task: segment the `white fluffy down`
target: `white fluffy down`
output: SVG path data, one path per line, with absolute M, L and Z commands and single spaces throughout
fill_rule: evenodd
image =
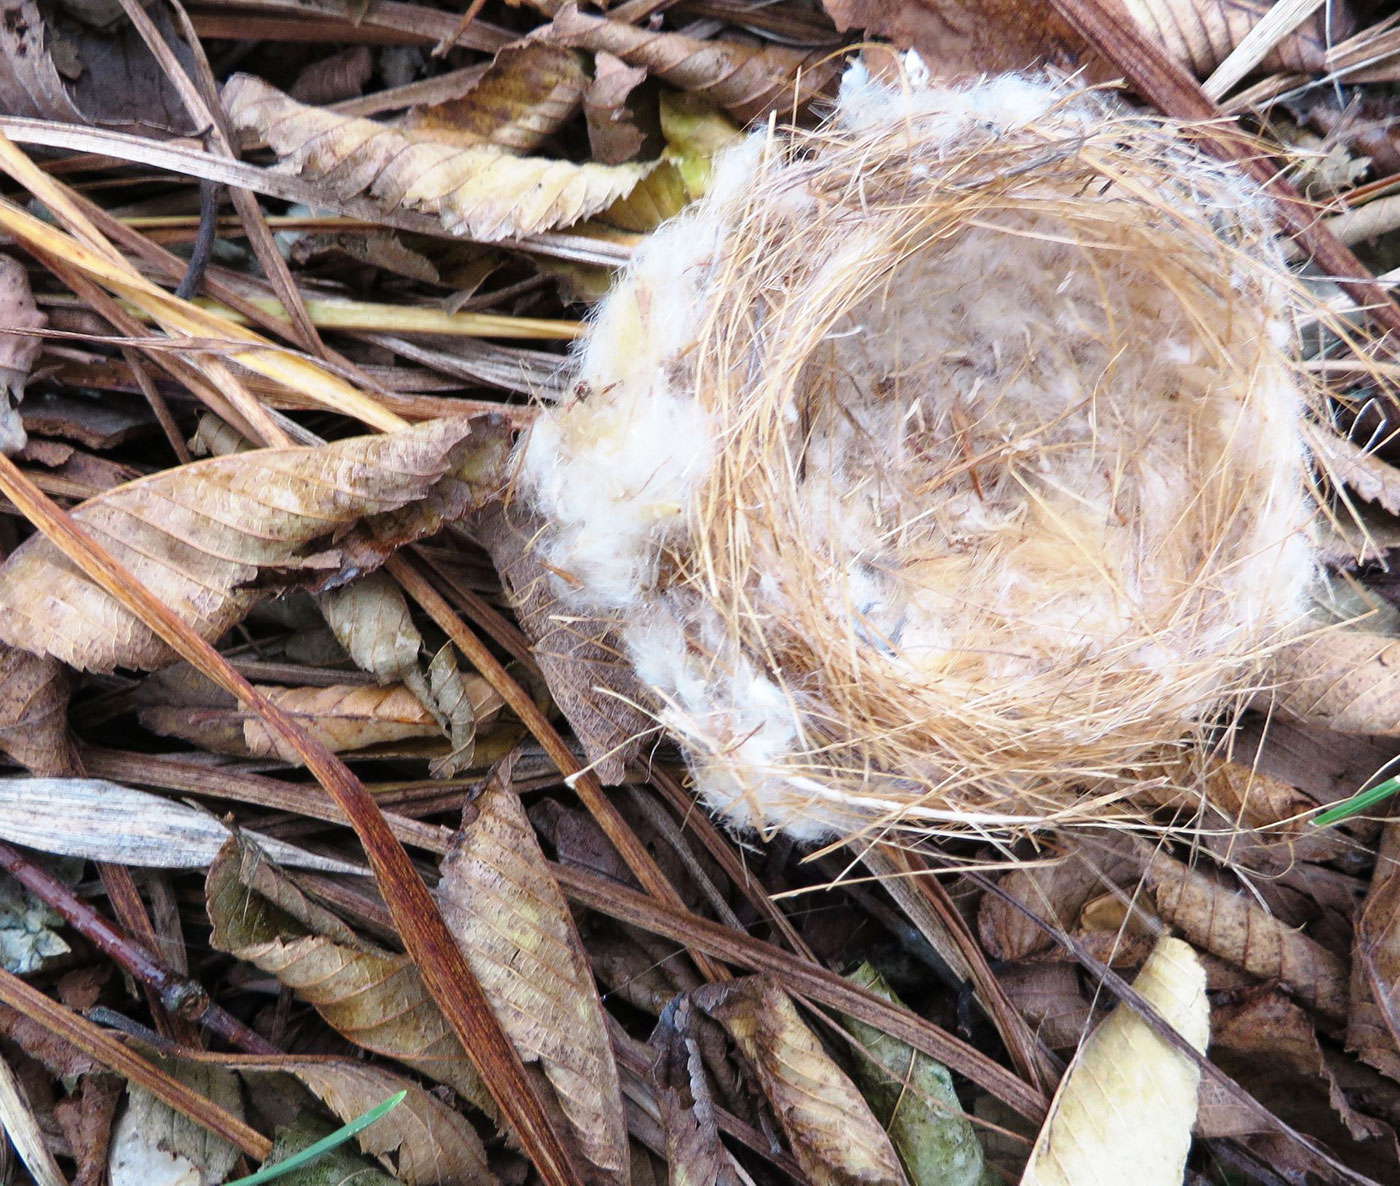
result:
M 1101 98 L 1014 76 L 956 90 L 874 82 L 857 66 L 846 78 L 832 126 L 794 146 L 754 135 L 720 162 L 711 196 L 649 238 L 598 313 L 576 362 L 582 398 L 542 417 L 522 448 L 522 490 L 551 525 L 539 545 L 565 612 L 608 620 L 690 756 L 699 793 L 738 826 L 782 827 L 805 840 L 866 826 L 1022 823 L 1056 813 L 1054 794 L 1113 782 L 1122 770 L 1184 737 L 1253 678 L 1260 657 L 1295 626 L 1311 576 L 1300 382 L 1288 359 L 1290 286 L 1271 245 L 1262 202 L 1246 182 Z M 1022 173 L 1011 183 L 986 162 L 1013 150 Z M 737 268 L 761 272 L 743 285 L 745 308 L 732 308 Z M 1180 259 L 1153 244 L 1181 239 Z M 1096 182 L 1074 181 L 1067 160 Z

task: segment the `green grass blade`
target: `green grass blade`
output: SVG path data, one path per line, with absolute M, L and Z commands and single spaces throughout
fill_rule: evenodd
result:
M 282 1161 L 261 1168 L 252 1174 L 224 1184 L 224 1186 L 258 1186 L 299 1168 L 349 1140 L 401 1103 L 408 1093 L 406 1088 L 345 1125 Z
M 1329 826 L 1343 820 L 1363 813 L 1382 801 L 1400 792 L 1400 777 L 1392 777 L 1372 788 L 1342 801 L 1313 817 L 1311 824 L 1320 827 Z

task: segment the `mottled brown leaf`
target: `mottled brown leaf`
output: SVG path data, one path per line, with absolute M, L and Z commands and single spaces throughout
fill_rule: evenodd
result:
M 302 70 L 289 91 L 289 95 L 299 102 L 315 105 L 329 104 L 360 96 L 373 71 L 374 61 L 369 47 L 361 45 L 351 47 L 311 63 Z
M 504 46 L 472 89 L 461 97 L 412 110 L 405 124 L 409 128 L 428 132 L 441 142 L 462 147 L 492 145 L 522 154 L 537 148 L 577 113 L 589 82 L 578 53 L 538 40 Z
M 694 1015 L 690 999 L 681 996 L 664 1013 L 650 1040 L 658 1052 L 653 1073 L 662 1130 L 665 1136 L 669 1186 L 741 1186 L 742 1181 L 719 1137 L 714 1102 L 706 1075 L 700 1045 L 694 1033 Z
M 1400 734 L 1400 640 L 1360 630 L 1331 630 L 1285 647 L 1273 659 L 1278 687 L 1273 696 L 1278 710 L 1292 718 L 1336 731 L 1391 736 Z
M 1355 923 L 1351 985 L 1351 1005 L 1347 1019 L 1346 1043 L 1364 1062 L 1400 1081 L 1400 824 L 1390 822 L 1382 832 L 1370 889 Z
M 461 515 L 484 493 L 459 477 L 488 453 L 498 461 L 502 454 L 489 428 L 478 438 L 467 420 L 442 420 L 378 436 L 350 438 L 323 447 L 263 449 L 195 463 L 126 484 L 85 503 L 73 512 L 75 521 L 207 639 L 214 639 L 282 584 L 327 582 L 346 564 L 369 569 L 388 551 Z M 171 648 L 68 562 L 54 545 L 36 534 L 0 565 L 0 640 L 87 670 L 110 671 L 117 667 L 155 668 L 173 661 Z
M 611 54 L 630 65 L 644 67 L 651 75 L 679 89 L 701 93 L 745 123 L 776 112 L 780 117 L 806 105 L 820 94 L 836 76 L 840 61 L 823 51 L 803 52 L 776 45 L 751 46 L 721 39 L 701 40 L 678 33 L 657 31 L 580 13 L 576 4 L 566 4 L 538 34 L 556 44 Z
M 546 573 L 531 547 L 540 523 L 523 511 L 494 504 L 474 516 L 470 528 L 490 554 L 556 703 L 568 720 L 595 773 L 606 786 L 625 780 L 627 766 L 655 725 L 645 708 L 651 697 L 614 645 L 607 623 L 587 620 L 567 613 L 556 613 L 555 597 Z
M 477 1133 L 464 1116 L 410 1080 L 383 1067 L 355 1061 L 285 1057 L 270 1065 L 223 1058 L 221 1065 L 238 1069 L 255 1078 L 264 1073 L 283 1072 L 293 1075 L 347 1124 L 402 1089 L 408 1093 L 403 1102 L 355 1138 L 362 1152 L 375 1156 L 407 1186 L 489 1186 L 496 1181 L 487 1164 L 485 1150 Z
M 35 0 L 0 0 L 0 109 L 6 114 L 79 123 L 85 122 L 83 116 L 71 99 L 49 53 L 46 23 Z
M 1196 945 L 1266 981 L 1277 981 L 1293 995 L 1332 1020 L 1346 1017 L 1348 994 L 1348 969 L 1346 963 L 1311 939 L 1280 922 L 1243 891 L 1224 886 L 1200 870 L 1193 869 L 1158 851 L 1145 857 L 1143 879 L 1154 895 L 1160 917 Z
M 567 226 L 608 207 L 647 174 L 648 166 L 630 164 L 615 166 L 518 156 L 493 145 L 460 146 L 439 140 L 431 129 L 400 128 L 301 105 L 257 78 L 239 74 L 226 83 L 222 97 L 237 128 L 262 136 L 277 152 L 285 168 L 326 185 L 343 198 L 366 193 L 390 211 L 401 207 L 437 216 L 447 232 L 487 242 Z
M 659 147 L 659 121 L 654 111 L 649 113 L 639 99 L 639 88 L 648 76 L 645 68 L 630 66 L 609 52 L 595 54 L 594 77 L 582 98 L 592 158 L 606 164 L 619 164 L 646 155 L 647 146 Z
M 66 776 L 78 773 L 78 764 L 68 734 L 66 715 L 70 690 L 70 679 L 66 668 L 51 657 L 38 655 L 14 647 L 0 646 L 0 749 L 36 775 L 54 777 Z
M 428 993 L 411 958 L 370 945 L 327 912 L 309 902 L 294 885 L 251 850 L 240 851 L 232 841 L 211 867 L 206 881 L 206 904 L 213 927 L 212 944 L 276 977 L 314 1007 L 331 1026 L 358 1046 L 399 1060 L 449 1087 L 492 1115 L 490 1097 L 457 1038 Z
M 849 1077 L 835 1064 L 779 986 L 764 976 L 708 985 L 692 995 L 696 1003 L 723 1025 L 756 1070 L 763 1090 L 791 1146 L 793 1154 L 814 1186 L 904 1186 L 906 1179 L 890 1140 Z
M 1016 964 L 998 972 L 998 977 L 1008 997 L 1031 1025 L 1039 1039 L 1053 1050 L 1074 1050 L 1088 1033 L 1093 1019 L 1093 1010 L 1080 989 L 1078 968 L 1075 964 L 1059 961 L 1030 961 Z
M 539 1062 L 589 1160 L 608 1174 L 625 1181 L 628 1149 L 619 1081 L 600 1000 L 566 902 L 553 879 L 521 803 L 509 785 L 509 762 L 499 766 L 471 807 L 444 861 L 437 895 L 443 915 L 521 1056 Z

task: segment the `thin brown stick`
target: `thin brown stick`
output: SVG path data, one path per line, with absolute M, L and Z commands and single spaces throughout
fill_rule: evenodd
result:
M 368 792 L 343 762 L 299 727 L 291 717 L 239 675 L 222 656 L 30 482 L 9 458 L 0 455 L 0 489 L 68 559 L 204 674 L 262 718 L 274 735 L 299 755 L 311 773 L 332 796 L 356 830 L 406 949 L 418 966 L 426 987 L 460 1040 L 547 1186 L 581 1186 L 581 1176 L 519 1057 L 443 919 L 432 896 Z

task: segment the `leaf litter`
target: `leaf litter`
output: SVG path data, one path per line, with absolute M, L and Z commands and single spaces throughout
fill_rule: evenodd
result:
M 919 48 L 935 78 L 1053 65 L 1101 82 L 1125 74 L 1149 110 L 1198 118 L 1216 100 L 1301 178 L 1325 215 L 1307 248 L 1350 285 L 1321 295 L 1339 307 L 1395 262 L 1389 231 L 1329 257 L 1327 219 L 1385 200 L 1395 164 L 1375 130 L 1392 112 L 1400 40 L 1367 6 L 1196 1 L 879 4 L 473 5 L 470 14 L 416 4 L 295 8 L 230 0 L 150 12 L 170 53 L 153 54 L 121 8 L 5 1 L 0 37 L 0 153 L 8 179 L 0 212 L 0 442 L 30 480 L 253 683 L 253 702 L 189 676 L 180 649 L 15 513 L 0 522 L 0 749 L 9 759 L 0 832 L 42 864 L 61 854 L 91 861 L 73 893 L 90 907 L 80 922 L 35 924 L 23 974 L 48 993 L 51 1035 L 0 1016 L 15 1092 L 1 1118 L 35 1175 L 129 1176 L 134 1142 L 183 1157 L 212 1183 L 231 1177 L 210 1130 L 261 1160 L 295 1110 L 306 1118 L 277 1147 L 290 1151 L 407 1087 L 405 1104 L 369 1128 L 323 1170 L 421 1183 L 613 1180 L 877 1182 L 1002 1179 L 1111 1174 L 1114 1116 L 1181 1114 L 1166 1142 L 1199 1181 L 1389 1181 L 1400 1122 L 1396 846 L 1389 802 L 1324 830 L 1311 817 L 1388 776 L 1396 732 L 1391 563 L 1397 507 L 1391 358 L 1353 322 L 1309 359 L 1331 402 L 1309 429 L 1329 578 L 1361 588 L 1364 617 L 1298 640 L 1238 717 L 1220 722 L 1192 793 L 1144 766 L 1133 791 L 1139 839 L 1097 829 L 959 840 L 863 864 L 898 890 L 837 876 L 782 837 L 729 836 L 674 793 L 684 768 L 614 634 L 558 602 L 535 511 L 512 497 L 510 448 L 541 402 L 570 396 L 563 347 L 623 262 L 663 223 L 702 197 L 740 131 L 820 120 L 861 36 Z M 364 879 L 365 857 L 305 757 L 260 705 L 348 760 L 427 881 L 542 1110 L 522 1130 L 507 1122 L 463 1045 L 436 964 L 415 965 L 393 920 L 400 886 Z M 61 976 L 111 968 L 99 934 L 134 968 L 146 944 L 173 938 L 222 1012 L 178 1030 L 121 976 L 70 1002 Z M 1157 997 L 1155 943 L 1208 988 L 1208 1055 L 1228 1071 L 1168 1106 L 1151 1093 L 1201 1067 L 1101 978 L 1123 974 L 1199 1050 L 1204 1031 Z M 245 141 L 239 163 L 187 137 L 194 94 Z M 248 1107 L 205 1074 L 192 1092 L 172 1085 L 178 1058 L 242 1075 Z M 170 1074 L 123 1057 L 100 1036 L 114 1028 L 158 1048 Z M 212 459 L 190 463 L 186 440 L 209 412 L 225 427 Z M 1150 1087 L 1122 1080 L 1137 1058 L 1164 1060 Z M 136 1078 L 121 1120 L 107 1065 Z M 481 315 L 485 339 L 450 336 L 451 317 Z M 828 979 L 866 960 L 868 993 Z M 320 618 L 278 614 L 310 590 Z M 1058 1053 L 1074 1061 L 1052 1102 Z M 248 187 L 238 202 L 200 177 Z M 1101 1148 L 1070 1171 L 1066 1148 Z M 1140 1054 L 1092 1056 L 1124 1039 Z M 1096 1104 L 1072 1103 L 1087 1075 Z

